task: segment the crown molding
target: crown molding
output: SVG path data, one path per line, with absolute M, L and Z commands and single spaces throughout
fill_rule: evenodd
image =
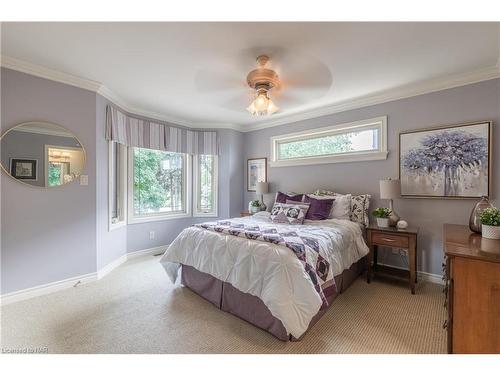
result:
M 42 78 L 66 84 L 95 92 L 103 85 L 101 83 L 76 76 L 48 68 L 4 55 L 1 55 L 1 66 L 7 68 Z
M 283 117 L 253 123 L 249 122 L 243 124 L 191 122 L 161 113 L 144 110 L 129 103 L 101 83 L 44 67 L 0 54 L 2 68 L 3 67 L 95 92 L 112 102 L 128 113 L 185 127 L 200 129 L 230 129 L 242 132 L 250 132 L 338 113 L 416 96 L 493 79 L 500 78 L 500 56 L 495 66 L 468 72 L 439 77 L 422 82 L 389 89 L 381 92 L 321 107 L 283 115 Z
M 25 125 L 12 128 L 8 131 L 17 132 L 23 132 L 35 134 L 47 135 L 52 136 L 56 136 L 70 138 L 75 138 L 75 136 L 69 132 L 67 131 L 57 130 L 53 130 L 42 128 L 36 127 L 34 123 L 33 125 Z
M 311 119 L 347 111 L 403 99 L 471 84 L 493 79 L 500 78 L 500 59 L 496 66 L 469 72 L 441 77 L 415 84 L 411 84 L 377 93 L 338 103 L 285 116 L 279 119 L 262 122 L 254 124 L 246 124 L 247 128 L 242 131 L 245 132 L 254 131 Z M 251 130 L 247 127 L 251 125 Z
M 76 87 L 94 92 L 102 96 L 115 104 L 128 113 L 185 127 L 201 129 L 231 129 L 241 131 L 242 125 L 226 123 L 205 123 L 191 122 L 167 115 L 144 110 L 136 107 L 126 101 L 110 89 L 101 83 L 38 65 L 4 55 L 0 55 L 0 66 L 17 71 L 42 78 Z

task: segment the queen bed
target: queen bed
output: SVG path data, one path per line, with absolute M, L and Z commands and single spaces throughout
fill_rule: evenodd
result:
M 170 279 L 174 283 L 180 276 L 182 284 L 209 301 L 217 307 L 241 318 L 285 341 L 300 339 L 305 333 L 327 310 L 337 296 L 348 288 L 365 267 L 368 250 L 364 240 L 364 224 L 347 219 L 304 220 L 302 224 L 276 223 L 269 212 L 261 212 L 253 216 L 198 224 L 183 230 L 168 248 L 160 261 Z

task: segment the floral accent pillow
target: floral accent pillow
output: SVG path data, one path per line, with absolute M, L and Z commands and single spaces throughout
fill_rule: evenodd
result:
M 270 217 L 273 223 L 277 223 L 294 225 L 298 225 L 302 224 L 306 216 L 309 206 L 302 204 L 289 204 L 276 202 L 272 208 Z
M 371 195 L 367 194 L 360 195 L 351 195 L 351 200 L 350 219 L 351 221 L 360 223 L 366 226 L 370 225 L 369 224 L 369 212 L 368 214 L 370 203 Z M 339 195 L 339 193 L 327 190 L 317 190 L 314 194 L 319 196 L 324 195 L 332 196 Z

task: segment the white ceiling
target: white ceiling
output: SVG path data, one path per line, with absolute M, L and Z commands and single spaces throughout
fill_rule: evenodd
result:
M 2 23 L 2 55 L 101 83 L 127 107 L 195 126 L 234 124 L 245 128 L 288 119 L 297 114 L 368 97 L 445 77 L 498 68 L 500 49 L 499 23 L 275 23 Z M 246 85 L 246 75 L 255 65 L 255 57 L 261 53 L 267 53 L 284 84 L 273 96 L 281 111 L 269 118 L 254 118 L 245 110 L 253 93 Z

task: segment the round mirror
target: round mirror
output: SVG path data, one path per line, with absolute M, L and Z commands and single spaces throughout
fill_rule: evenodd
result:
M 38 187 L 48 187 L 59 186 L 76 180 L 84 170 L 85 164 L 85 151 L 79 140 L 68 130 L 58 125 L 40 122 L 31 122 L 18 125 L 8 130 L 1 138 L 1 165 L 3 170 L 12 177 L 21 182 Z

